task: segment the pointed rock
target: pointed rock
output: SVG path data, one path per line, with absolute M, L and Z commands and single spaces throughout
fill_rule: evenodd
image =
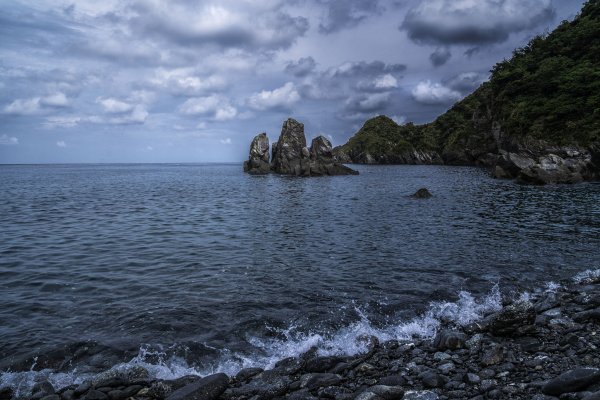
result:
M 259 133 L 253 140 L 250 146 L 249 156 L 249 160 L 244 163 L 244 171 L 251 174 L 266 174 L 270 172 L 269 155 L 269 140 L 266 133 Z
M 285 174 L 299 176 L 307 176 L 310 174 L 308 154 L 306 148 L 306 139 L 304 133 L 304 125 L 293 119 L 291 117 L 283 123 L 281 134 L 274 150 L 274 154 L 271 165 L 271 169 L 275 172 L 281 174 Z

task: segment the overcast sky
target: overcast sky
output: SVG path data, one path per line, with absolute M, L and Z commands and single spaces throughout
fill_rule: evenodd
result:
M 573 18 L 582 6 L 583 0 L 140 0 L 23 1 L 3 0 L 0 16 L 0 163 L 89 162 L 188 162 L 241 161 L 247 157 L 249 143 L 255 134 L 266 130 L 272 142 L 277 140 L 283 120 L 291 116 L 304 123 L 308 139 L 323 133 L 336 145 L 343 144 L 368 118 L 383 113 L 398 121 L 429 122 L 488 78 L 490 68 L 535 35 L 552 30 L 561 20 Z

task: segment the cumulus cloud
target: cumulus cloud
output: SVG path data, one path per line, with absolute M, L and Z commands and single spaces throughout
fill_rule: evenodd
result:
M 325 6 L 325 13 L 319 26 L 320 33 L 328 34 L 340 31 L 341 30 L 355 27 L 370 16 L 381 13 L 383 9 L 380 5 L 378 0 L 355 0 L 351 1 L 345 0 L 317 0 L 318 3 Z
M 168 69 L 160 68 L 155 73 L 155 77 L 149 81 L 154 87 L 166 90 L 172 94 L 176 95 L 193 96 L 204 94 L 208 92 L 223 91 L 227 86 L 227 81 L 222 76 L 216 75 L 200 76 L 193 68 L 184 68 Z
M 220 142 L 221 144 L 228 145 L 232 144 L 232 142 L 231 138 L 224 138 L 226 139 L 221 139 Z
M 451 89 L 439 83 L 433 83 L 429 80 L 420 82 L 413 90 L 412 95 L 417 102 L 428 105 L 440 105 L 449 104 L 461 99 L 462 96 L 460 92 Z
M 61 92 L 42 97 L 36 97 L 25 99 L 17 99 L 4 107 L 4 113 L 14 115 L 23 115 L 23 116 L 40 114 L 53 108 L 61 108 L 69 105 L 69 101 L 65 94 Z
M 438 67 L 443 65 L 446 64 L 451 57 L 452 55 L 450 51 L 447 47 L 438 47 L 434 52 L 430 54 L 430 58 L 429 56 L 431 62 L 434 67 Z
M 57 147 L 63 148 L 67 147 L 67 145 L 65 141 L 61 140 L 56 142 Z
M 180 113 L 184 115 L 193 116 L 203 115 L 208 116 L 217 121 L 226 121 L 235 118 L 238 113 L 236 108 L 232 106 L 226 97 L 218 95 L 212 95 L 208 96 L 191 98 L 185 101 L 179 108 Z
M 6 145 L 8 146 L 13 145 L 17 145 L 20 143 L 19 142 L 18 138 L 13 136 L 8 136 L 7 134 L 3 134 L 1 135 L 0 136 L 0 145 Z
M 364 95 L 360 95 L 352 97 L 346 101 L 345 105 L 345 109 L 352 112 L 368 113 L 381 110 L 387 106 L 390 100 L 390 93 L 373 93 L 375 94 Z
M 300 99 L 300 95 L 292 82 L 288 82 L 282 86 L 271 91 L 266 90 L 253 94 L 248 100 L 248 106 L 255 110 L 263 111 L 269 109 L 288 109 Z
M 372 80 L 368 81 L 361 81 L 357 84 L 357 88 L 362 91 L 387 91 L 392 90 L 398 88 L 398 81 L 393 75 L 389 74 L 385 74 L 377 77 Z
M 467 93 L 472 91 L 478 87 L 484 82 L 488 79 L 488 74 L 477 72 L 465 72 L 453 77 L 450 79 L 444 82 L 447 87 L 453 90 L 458 91 L 462 93 Z
M 316 66 L 316 62 L 311 56 L 302 58 L 294 62 L 291 62 L 286 65 L 285 71 L 292 74 L 297 77 L 304 77 L 310 74 L 314 70 Z
M 510 34 L 527 30 L 550 21 L 554 18 L 555 13 L 551 0 L 423 0 L 409 10 L 401 26 L 408 34 L 411 39 L 419 43 L 426 43 L 446 45 L 457 44 L 475 45 L 480 44 L 498 43 L 507 40 Z
M 277 3 L 272 1 L 253 2 L 228 0 L 207 2 L 166 2 L 155 0 L 148 1 L 133 1 L 120 16 L 134 32 L 140 35 L 166 41 L 175 45 L 201 47 L 210 44 L 223 48 L 272 49 L 287 48 L 308 30 L 308 20 L 303 17 L 294 17 L 282 11 Z
M 124 101 L 119 100 L 115 98 L 99 98 L 95 101 L 101 105 L 106 113 L 116 114 L 121 113 L 125 113 L 133 110 L 135 106 L 131 104 Z

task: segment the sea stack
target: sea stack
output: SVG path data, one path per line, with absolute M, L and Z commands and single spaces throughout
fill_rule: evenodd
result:
M 310 176 L 310 161 L 309 159 L 310 153 L 306 146 L 306 140 L 304 132 L 304 124 L 290 118 L 283 123 L 280 136 L 274 151 L 274 155 L 271 164 L 272 171 L 276 173 L 281 174 L 300 176 Z
M 265 133 L 261 133 L 254 138 L 250 147 L 249 160 L 244 163 L 244 171 L 253 174 L 265 174 L 269 172 L 286 175 L 301 176 L 346 175 L 355 175 L 359 173 L 339 163 L 334 160 L 332 146 L 329 140 L 323 136 L 316 137 L 308 149 L 304 129 L 304 124 L 290 118 L 283 123 L 281 134 L 278 141 L 272 144 L 272 156 L 271 161 L 269 165 L 269 140 Z
M 249 156 L 249 160 L 244 163 L 244 172 L 252 174 L 267 174 L 270 172 L 269 155 L 269 140 L 266 133 L 261 133 L 255 136 L 250 146 Z

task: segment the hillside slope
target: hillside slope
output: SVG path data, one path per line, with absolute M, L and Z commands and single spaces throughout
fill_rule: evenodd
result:
M 516 50 L 511 59 L 500 62 L 493 68 L 490 80 L 431 123 L 423 125 L 408 124 L 400 126 L 387 117 L 381 116 L 369 120 L 346 144 L 335 149 L 339 161 L 375 164 L 425 164 L 480 165 L 491 167 L 494 176 L 500 178 L 517 178 L 524 183 L 569 183 L 600 178 L 600 0 L 589 0 L 574 21 L 565 21 L 546 37 L 538 36 L 524 47 Z

